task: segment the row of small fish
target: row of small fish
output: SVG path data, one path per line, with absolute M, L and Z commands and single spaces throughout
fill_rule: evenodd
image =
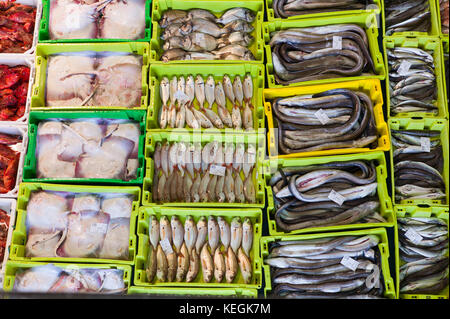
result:
M 361 0 L 335 0 L 331 1 L 311 0 L 273 0 L 272 7 L 276 18 L 286 18 L 294 16 L 305 15 L 310 14 L 330 12 L 353 10 L 364 10 L 369 4 L 373 4 L 373 1 Z
M 218 18 L 208 10 L 200 9 L 192 9 L 188 11 L 180 10 L 169 10 L 164 13 L 159 23 L 164 30 L 161 37 L 164 42 L 162 48 L 164 52 L 160 59 L 165 62 L 176 60 L 204 59 L 209 60 L 256 60 L 248 47 L 253 41 L 253 37 L 249 34 L 255 30 L 252 24 L 256 16 L 252 11 L 246 8 L 237 7 L 230 9 L 225 12 Z
M 175 142 L 170 144 L 167 142 L 163 143 L 157 143 L 154 156 L 153 201 L 157 203 L 177 202 L 201 202 L 256 203 L 255 187 L 253 180 L 253 172 L 256 162 L 256 145 L 249 143 L 247 149 L 243 143 L 220 143 L 215 140 L 202 146 L 200 142 L 194 143 Z M 244 180 L 240 177 L 243 172 Z
M 373 299 L 382 298 L 384 287 L 383 277 L 381 273 L 381 257 L 377 246 L 379 242 L 378 236 L 372 235 L 365 236 L 350 236 L 330 237 L 315 239 L 276 241 L 269 248 L 270 254 L 264 258 L 264 263 L 270 266 L 272 289 L 271 293 L 273 297 L 312 299 L 341 298 L 356 299 Z
M 274 116 L 278 129 L 278 144 L 280 153 L 285 154 L 346 148 L 360 148 L 365 147 L 376 148 L 378 144 L 377 132 L 373 112 L 373 106 L 370 97 L 364 93 L 345 89 L 335 89 L 311 95 L 302 95 L 276 99 L 272 106 Z
M 386 36 L 389 36 L 395 33 L 411 31 L 416 32 L 429 32 L 431 25 L 431 14 L 429 4 L 429 0 L 384 0 L 385 16 L 385 28 Z
M 281 168 L 271 177 L 270 184 L 273 191 L 276 212 L 274 216 L 278 227 L 286 232 L 309 228 L 343 225 L 371 222 L 387 222 L 379 213 L 379 200 L 377 194 L 376 168 L 374 161 L 349 161 L 347 162 L 333 162 L 319 165 L 296 167 Z
M 183 76 L 173 76 L 170 81 L 168 77 L 163 77 L 160 83 L 160 96 L 162 104 L 159 117 L 159 125 L 163 130 L 167 127 L 174 128 L 184 128 L 186 126 L 193 129 L 206 128 L 213 128 L 222 129 L 226 127 L 241 130 L 251 130 L 254 128 L 252 106 L 253 90 L 253 80 L 250 74 L 247 74 L 242 82 L 240 75 L 235 76 L 233 82 L 228 75 L 224 75 L 221 81 L 216 82 L 213 76 L 209 75 L 205 81 L 201 75 L 197 75 L 195 79 L 193 75 Z M 227 106 L 227 98 L 232 104 L 231 113 Z M 197 101 L 199 110 L 194 107 L 195 99 Z M 209 104 L 204 108 L 205 101 Z M 214 103 L 216 107 L 214 112 L 213 108 Z
M 433 217 L 404 217 L 398 219 L 398 227 L 400 258 L 404 263 L 400 268 L 400 293 L 405 294 L 440 294 L 448 285 L 449 263 L 448 250 L 448 226 L 444 219 Z
M 292 28 L 271 33 L 270 45 L 272 52 L 274 75 L 276 83 L 286 85 L 300 82 L 362 75 L 365 72 L 375 72 L 372 58 L 369 51 L 367 35 L 364 29 L 355 24 L 337 24 L 317 27 Z
M 437 91 L 434 60 L 432 52 L 428 52 L 419 48 L 396 47 L 392 49 L 387 49 L 388 62 L 389 66 L 390 105 L 391 113 L 394 116 L 399 113 L 418 112 L 424 112 L 438 114 L 438 109 L 436 99 L 437 95 Z
M 160 282 L 191 282 L 196 281 L 201 267 L 203 282 L 208 283 L 214 278 L 215 282 L 220 283 L 225 277 L 226 283 L 232 283 L 236 278 L 239 267 L 243 281 L 248 285 L 252 279 L 252 264 L 250 258 L 252 252 L 253 238 L 253 226 L 250 218 L 246 217 L 242 222 L 240 217 L 233 217 L 230 224 L 224 217 L 201 216 L 196 223 L 193 216 L 187 216 L 183 224 L 177 215 L 172 216 L 170 222 L 167 216 L 161 216 L 159 220 L 156 216 L 151 215 L 149 225 L 149 238 L 150 244 L 145 268 L 148 283 L 156 280 Z
M 440 139 L 440 131 L 426 130 L 397 130 L 391 129 L 391 139 L 393 147 L 395 195 L 396 201 L 407 200 L 416 200 L 424 199 L 445 201 L 445 191 L 446 185 L 442 174 L 444 161 L 443 155 L 443 151 Z

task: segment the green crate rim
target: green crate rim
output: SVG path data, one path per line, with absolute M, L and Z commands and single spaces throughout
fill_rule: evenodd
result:
M 136 178 L 129 181 L 125 181 L 116 179 L 103 179 L 75 178 L 71 179 L 57 178 L 36 178 L 36 163 L 36 159 L 35 155 L 37 138 L 37 124 L 39 121 L 51 118 L 75 119 L 84 118 L 100 118 L 123 119 L 132 119 L 138 121 L 140 124 L 141 135 L 139 141 L 139 145 L 144 145 L 145 139 L 145 130 L 146 112 L 142 110 L 124 110 L 120 111 L 87 111 L 83 112 L 75 111 L 48 111 L 44 112 L 40 111 L 30 112 L 28 125 L 29 139 L 28 150 L 25 159 L 23 171 L 23 182 L 45 182 L 71 184 L 75 183 L 80 184 L 101 184 L 99 185 L 115 184 L 124 186 L 133 185 L 139 185 L 143 182 L 145 166 L 145 160 L 142 146 L 140 146 L 138 155 L 139 165 Z
M 383 276 L 385 284 L 385 290 L 384 294 L 388 299 L 396 299 L 395 284 L 390 274 L 388 258 L 389 259 L 388 237 L 385 228 L 373 228 L 368 229 L 355 231 L 347 231 L 301 235 L 281 236 L 263 236 L 260 241 L 261 245 L 261 256 L 263 260 L 269 254 L 268 249 L 268 243 L 277 240 L 285 241 L 288 240 L 302 240 L 319 238 L 330 237 L 337 237 L 349 235 L 355 236 L 376 235 L 381 239 L 378 245 L 382 259 L 381 262 Z M 264 289 L 264 295 L 267 299 L 268 294 L 272 289 L 270 273 L 270 266 L 263 263 L 262 266 L 264 273 L 265 286 Z
M 394 210 L 397 218 L 405 217 L 435 217 L 443 219 L 447 221 L 447 227 L 449 223 L 449 207 L 427 207 L 427 208 L 415 206 L 406 206 L 398 205 L 400 206 L 395 206 Z M 396 284 L 397 298 L 402 299 L 449 299 L 449 289 L 448 285 L 440 294 L 433 295 L 429 294 L 400 294 L 400 282 L 399 277 L 401 260 L 400 259 L 399 245 L 398 234 L 398 224 L 395 228 L 395 258 L 396 280 Z
M 443 66 L 444 61 L 440 40 L 438 37 L 424 36 L 414 38 L 399 36 L 394 36 L 392 37 L 385 37 L 383 40 L 383 45 L 386 73 L 385 87 L 386 89 L 386 102 L 387 116 L 390 118 L 406 118 L 419 117 L 442 118 L 448 118 L 448 109 L 447 105 L 445 83 L 445 74 Z M 413 47 L 422 47 L 430 43 L 436 43 L 436 46 L 433 52 L 436 79 L 437 93 L 436 103 L 438 107 L 438 114 L 436 114 L 425 112 L 416 112 L 400 113 L 394 116 L 390 115 L 390 100 L 389 73 L 389 69 L 387 51 L 387 43 L 393 43 L 395 47 L 404 47 L 400 45 L 395 46 L 396 42 L 400 44 L 406 41 L 413 42 L 418 45 Z M 408 48 L 412 46 L 404 46 Z
M 153 287 L 189 287 L 212 288 L 246 288 L 257 289 L 261 288 L 262 276 L 261 266 L 262 262 L 259 249 L 259 243 L 262 231 L 262 223 L 263 217 L 261 209 L 208 209 L 172 208 L 158 206 L 160 207 L 140 207 L 137 225 L 138 245 L 138 251 L 136 258 L 134 277 L 134 284 L 138 286 Z M 253 223 L 253 245 L 252 249 L 253 255 L 251 261 L 253 265 L 252 274 L 252 284 L 236 283 L 227 283 L 223 281 L 219 283 L 214 282 L 206 283 L 194 281 L 189 283 L 181 282 L 148 283 L 141 279 L 140 276 L 145 276 L 144 266 L 148 252 L 149 240 L 148 230 L 149 228 L 149 215 L 161 216 L 164 215 L 170 219 L 171 216 L 176 215 L 182 218 L 189 215 L 193 216 L 195 219 L 201 216 L 223 216 L 230 219 L 231 217 L 238 216 L 242 219 L 245 217 L 257 218 Z M 236 281 L 240 274 L 240 269 L 237 276 Z M 198 273 L 201 275 L 201 268 Z
M 161 62 L 159 58 L 158 59 L 161 44 L 160 37 L 161 29 L 158 23 L 161 13 L 159 10 L 160 3 L 167 3 L 169 8 L 174 6 L 172 4 L 189 2 L 184 6 L 189 6 L 190 3 L 195 3 L 195 7 L 201 9 L 206 9 L 211 10 L 215 3 L 213 2 L 224 3 L 226 9 L 237 7 L 246 7 L 260 5 L 260 10 L 258 10 L 256 18 L 253 24 L 255 28 L 255 43 L 250 47 L 256 46 L 256 49 L 251 50 L 256 60 L 254 61 L 246 61 L 244 63 L 259 64 L 264 62 L 264 44 L 262 36 L 262 25 L 264 18 L 264 4 L 262 0 L 241 1 L 239 0 L 228 0 L 227 2 L 218 0 L 210 1 L 193 1 L 171 0 L 153 0 L 152 5 L 152 37 L 150 41 L 150 63 Z M 195 60 L 195 64 L 239 64 L 243 62 L 239 60 Z M 191 60 L 177 60 L 175 61 L 166 62 L 165 64 L 191 64 Z
M 43 265 L 52 264 L 58 267 L 65 268 L 74 269 L 87 268 L 110 269 L 116 269 L 124 271 L 124 282 L 127 287 L 127 291 L 131 285 L 132 265 L 108 264 L 86 264 L 88 263 L 80 264 L 54 263 L 40 262 L 25 262 L 13 261 L 9 260 L 6 265 L 5 275 L 3 285 L 3 290 L 6 292 L 11 292 L 14 286 L 15 279 L 15 274 L 18 268 L 30 268 Z M 13 271 L 14 275 L 9 275 Z
M 90 39 L 67 39 L 49 40 L 49 34 L 50 0 L 42 0 L 42 15 L 41 20 L 39 26 L 39 38 L 38 36 L 39 43 L 99 43 L 122 42 L 149 42 L 151 39 L 151 0 L 145 0 L 145 37 L 143 38 L 133 40 L 127 39 L 104 39 L 100 38 Z
M 73 43 L 55 44 L 41 43 L 37 45 L 36 51 L 35 68 L 36 72 L 31 94 L 31 98 L 30 111 L 42 111 L 65 110 L 78 111 L 101 110 L 147 110 L 150 91 L 148 83 L 149 61 L 148 55 L 150 51 L 148 43 L 140 42 L 126 42 L 122 43 L 87 43 L 89 44 Z M 55 53 L 85 51 L 94 51 L 98 52 L 107 51 L 127 52 L 141 55 L 143 59 L 142 72 L 142 88 L 141 103 L 139 107 L 107 106 L 45 106 L 46 82 L 47 73 L 45 60 L 47 56 L 52 54 L 41 53 L 46 50 L 57 50 Z M 142 50 L 142 54 L 137 53 Z
M 224 296 L 231 298 L 235 297 L 240 298 L 257 298 L 258 293 L 257 289 L 229 288 L 222 288 L 218 289 L 212 288 L 204 288 L 182 287 L 184 288 L 176 287 L 153 287 L 131 286 L 128 290 L 128 295 L 139 294 L 160 295 L 164 295 L 171 296 L 173 299 L 175 295 L 179 297 L 187 296 L 203 298 L 207 296 L 210 298 L 211 296 L 220 298 Z
M 156 73 L 164 70 L 163 74 L 169 78 L 174 75 L 180 76 L 182 75 L 186 76 L 192 73 L 192 75 L 200 74 L 204 77 L 211 74 L 211 70 L 218 67 L 224 70 L 223 75 L 232 72 L 236 70 L 243 69 L 244 73 L 240 74 L 242 78 L 247 73 L 252 74 L 254 91 L 253 102 L 254 110 L 252 110 L 255 130 L 250 132 L 254 132 L 265 128 L 264 111 L 264 107 L 261 103 L 263 94 L 264 84 L 264 78 L 265 74 L 263 65 L 251 64 L 246 63 L 238 65 L 236 64 L 230 65 L 222 64 L 208 65 L 204 64 L 196 65 L 185 65 L 181 68 L 175 64 L 166 64 L 162 62 L 155 62 L 150 66 L 149 81 L 150 91 L 152 92 L 147 115 L 147 131 L 157 130 L 161 129 L 158 121 L 159 111 L 162 105 L 159 92 L 160 84 Z M 186 132 L 201 131 L 206 132 L 210 131 L 217 132 L 228 132 L 245 134 L 250 133 L 244 130 L 235 130 L 230 128 L 224 129 L 199 129 L 195 130 L 190 128 L 174 129 L 166 127 L 165 131 L 175 131 Z M 221 76 L 222 72 L 214 71 L 214 76 Z M 227 98 L 227 104 L 231 105 L 230 103 Z
M 378 44 L 378 31 L 375 13 L 367 13 L 358 15 L 351 14 L 347 15 L 339 15 L 329 19 L 325 19 L 320 17 L 296 20 L 292 20 L 284 19 L 281 21 L 263 22 L 263 36 L 265 43 L 266 65 L 266 75 L 268 88 L 274 88 L 295 87 L 309 85 L 334 83 L 338 82 L 358 80 L 369 79 L 375 79 L 384 80 L 386 76 L 383 57 Z M 345 23 L 366 24 L 370 21 L 370 28 L 365 27 L 368 38 L 369 50 L 374 63 L 375 68 L 379 74 L 371 75 L 365 75 L 346 77 L 308 81 L 294 83 L 287 85 L 277 84 L 273 74 L 274 70 L 272 58 L 272 51 L 269 45 L 270 37 L 270 33 L 276 31 L 290 28 L 328 25 Z
M 266 213 L 269 232 L 270 236 L 281 236 L 311 233 L 326 232 L 346 230 L 362 229 L 380 227 L 394 227 L 396 223 L 394 212 L 389 195 L 386 181 L 388 173 L 385 157 L 383 152 L 373 152 L 371 153 L 366 153 L 336 156 L 316 157 L 301 159 L 278 159 L 278 165 L 276 160 L 268 160 L 264 162 L 267 198 L 268 207 Z M 272 168 L 281 166 L 285 167 L 314 165 L 324 163 L 350 161 L 352 160 L 374 160 L 378 161 L 377 172 L 377 192 L 380 203 L 380 210 L 382 215 L 388 221 L 385 223 L 364 223 L 334 226 L 328 226 L 309 228 L 286 232 L 278 229 L 276 222 L 273 216 L 275 208 L 272 189 L 269 183 L 271 176 L 270 172 Z
M 448 121 L 444 119 L 425 118 L 423 119 L 396 118 L 392 118 L 388 121 L 389 133 L 391 139 L 391 130 L 394 125 L 398 125 L 402 130 L 412 124 L 425 127 L 426 131 L 435 125 L 439 125 L 443 128 L 437 129 L 441 131 L 441 142 L 443 149 L 444 166 L 443 171 L 443 178 L 445 183 L 446 203 L 442 203 L 442 200 L 427 200 L 423 199 L 409 200 L 404 200 L 399 203 L 395 200 L 394 166 L 393 155 L 393 149 L 392 145 L 389 154 L 390 166 L 391 190 L 392 202 L 394 207 L 398 205 L 418 205 L 420 204 L 432 206 L 443 206 L 448 207 L 449 199 L 449 144 Z
M 175 202 L 159 204 L 153 202 L 152 195 L 152 186 L 154 171 L 154 162 L 152 158 L 156 142 L 170 139 L 170 141 L 188 141 L 195 142 L 199 141 L 203 142 L 215 140 L 221 142 L 236 140 L 245 144 L 252 142 L 260 144 L 265 142 L 264 135 L 248 134 L 211 134 L 209 133 L 195 134 L 172 132 L 167 132 L 163 130 L 147 131 L 145 147 L 146 171 L 143 186 L 142 206 L 149 206 L 180 207 L 221 208 L 225 207 L 234 208 L 265 208 L 265 194 L 263 176 L 263 160 L 265 152 L 265 144 L 262 148 L 257 146 L 257 151 L 256 164 L 254 170 L 254 185 L 256 193 L 256 198 L 257 202 L 253 204 L 231 203 L 191 203 Z

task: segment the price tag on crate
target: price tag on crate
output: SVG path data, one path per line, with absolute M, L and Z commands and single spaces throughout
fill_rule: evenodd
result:
M 342 50 L 342 37 L 338 36 L 333 36 L 333 44 L 332 42 L 333 47 L 332 48 L 336 50 Z
M 336 203 L 340 206 L 344 203 L 345 199 L 346 198 L 337 192 L 333 190 L 332 189 L 328 196 L 328 198 L 332 201 Z
M 314 113 L 314 114 L 321 123 L 322 125 L 326 125 L 330 120 L 330 119 L 327 115 L 323 110 L 324 109 L 319 109 L 319 110 Z
M 420 243 L 423 239 L 423 237 L 412 228 L 411 228 L 405 233 L 405 237 L 406 237 L 412 242 L 415 244 L 416 244 Z
M 421 150 L 424 152 L 430 152 L 431 148 L 431 143 L 429 138 L 427 137 L 421 137 L 420 140 L 421 146 Z
M 226 167 L 221 165 L 211 165 L 210 168 L 210 174 L 215 175 L 221 176 L 225 176 Z
M 358 268 L 359 262 L 348 256 L 344 256 L 341 261 L 340 263 L 346 267 L 354 271 Z

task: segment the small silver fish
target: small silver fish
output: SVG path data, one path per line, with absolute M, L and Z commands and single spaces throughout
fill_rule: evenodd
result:
M 192 216 L 188 215 L 186 218 L 184 226 L 184 241 L 188 250 L 189 254 L 191 254 L 192 250 L 195 246 L 195 245 L 197 238 L 197 228 L 194 220 Z
M 249 258 L 250 256 L 250 251 L 252 247 L 253 241 L 253 226 L 251 221 L 250 218 L 246 217 L 244 218 L 243 227 L 243 232 L 242 243 L 241 245 L 244 252 Z
M 209 216 L 208 219 L 208 239 L 209 247 L 211 248 L 211 252 L 215 252 L 215 251 L 219 244 L 219 240 L 220 233 L 219 226 L 216 220 L 213 216 Z
M 194 108 L 191 109 L 196 120 L 202 128 L 213 128 L 214 126 L 213 124 L 207 116 L 201 112 Z M 205 110 L 203 107 L 202 110 Z
M 208 108 L 211 109 L 215 100 L 215 81 L 212 75 L 209 75 L 206 82 L 205 87 L 205 92 L 206 100 L 208 103 Z
M 221 203 L 225 202 L 226 197 L 224 191 L 225 176 L 219 176 L 216 184 L 215 193 L 216 198 L 217 202 Z
M 231 236 L 231 231 L 229 223 L 222 217 L 220 216 L 217 218 L 220 232 L 220 238 L 221 242 L 225 249 L 225 251 L 227 251 L 230 244 Z
M 235 151 L 233 161 L 233 167 L 234 171 L 238 173 L 241 171 L 243 164 L 244 160 L 245 146 L 243 143 L 237 143 L 235 149 Z
M 242 239 L 242 231 L 243 233 L 242 227 L 242 223 L 240 217 L 234 217 L 231 222 L 230 231 L 231 229 L 231 235 L 230 246 L 237 255 L 238 249 L 241 245 Z
M 151 244 L 155 250 L 155 254 L 156 253 L 156 249 L 159 242 L 160 230 L 159 222 L 155 215 L 151 215 L 150 219 L 149 228 L 149 239 Z
M 224 75 L 223 78 L 223 86 L 226 96 L 231 102 L 233 105 L 235 101 L 235 99 L 232 81 L 228 75 Z
M 190 191 L 191 193 L 191 201 L 195 203 L 200 201 L 200 197 L 199 190 L 201 183 L 202 178 L 200 174 L 198 172 Z
M 196 77 L 195 84 L 195 96 L 199 104 L 200 108 L 203 108 L 204 103 L 205 99 L 205 86 L 204 81 L 201 75 L 197 75 Z
M 241 203 L 245 203 L 244 186 L 244 184 L 239 174 L 236 174 L 234 181 L 234 192 L 236 199 L 236 201 Z
M 197 237 L 195 245 L 196 250 L 199 255 L 201 251 L 201 250 L 203 246 L 206 242 L 206 238 L 208 233 L 208 229 L 207 220 L 205 216 L 201 216 L 196 226 L 197 228 Z
M 233 87 L 236 100 L 237 104 L 241 107 L 243 106 L 243 100 L 244 98 L 243 93 L 243 85 L 241 79 L 239 75 L 236 75 L 233 82 Z
M 256 202 L 255 188 L 254 188 L 252 172 L 247 177 L 244 182 L 244 193 L 245 197 L 249 203 L 253 203 L 252 204 Z
M 160 241 L 163 241 L 168 240 L 171 245 L 172 245 L 172 231 L 170 223 L 168 218 L 166 217 L 168 216 L 161 216 L 160 219 Z
M 226 198 L 228 203 L 233 203 L 235 202 L 234 185 L 234 180 L 231 169 L 229 168 L 227 168 L 226 172 L 224 189 L 225 195 Z
M 220 249 L 216 249 L 214 253 L 214 257 L 213 261 L 214 265 L 214 277 L 216 281 L 216 282 L 221 283 L 225 275 L 226 269 L 224 257 Z

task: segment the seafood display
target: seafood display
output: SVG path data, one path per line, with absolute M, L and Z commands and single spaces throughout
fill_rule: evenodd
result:
M 252 263 L 250 257 L 252 253 L 253 237 L 253 226 L 250 218 L 233 217 L 230 224 L 225 217 L 203 216 L 199 217 L 196 223 L 193 216 L 186 216 L 184 226 L 178 216 L 174 215 L 170 218 L 162 215 L 159 219 L 151 214 L 149 222 L 149 249 L 145 269 L 148 282 L 193 282 L 201 278 L 204 283 L 215 282 L 233 283 L 238 277 L 242 277 L 245 284 L 250 284 L 252 280 Z
M 449 35 L 449 1 L 447 0 L 439 0 L 439 6 L 441 22 L 441 33 Z
M 154 160 L 153 192 L 153 203 L 160 203 L 183 202 L 188 203 L 239 203 L 252 204 L 256 203 L 256 192 L 254 182 L 254 176 L 257 154 L 256 145 L 249 142 L 247 146 L 243 143 L 221 143 L 217 141 L 212 141 L 203 145 L 199 142 L 191 143 L 180 142 L 164 143 L 158 142 L 153 156 Z
M 443 167 L 445 158 L 443 152 L 440 136 L 440 131 L 426 130 L 399 130 L 391 129 L 391 136 L 393 151 L 395 198 L 397 202 L 404 200 L 440 200 L 445 204 L 446 190 L 446 185 L 443 176 Z
M 358 223 L 387 222 L 379 213 L 380 206 L 377 191 L 376 169 L 374 161 L 350 161 L 346 162 L 334 162 L 318 165 L 295 167 L 279 168 L 270 181 L 274 197 L 275 209 L 274 217 L 278 227 L 285 232 L 310 228 L 353 224 Z
M 131 120 L 95 118 L 77 119 L 50 119 L 39 122 L 37 131 L 36 152 L 36 178 L 61 178 L 65 179 L 78 178 L 116 179 L 128 181 L 136 178 L 139 165 L 138 153 L 140 145 L 139 141 L 141 133 L 139 123 Z
M 274 241 L 269 247 L 270 254 L 264 258 L 264 264 L 269 265 L 272 285 L 271 297 L 306 299 L 374 299 L 383 298 L 384 287 L 383 276 L 381 272 L 381 255 L 378 248 L 379 238 L 375 235 L 368 235 L 364 236 L 351 236 L 329 237 L 314 239 Z
M 108 106 L 137 107 L 141 106 L 142 86 L 142 56 L 123 52 L 67 52 L 48 56 L 47 69 L 46 92 L 45 100 L 47 106 Z
M 294 28 L 272 32 L 269 43 L 272 53 L 272 59 L 276 84 L 286 85 L 300 82 L 362 75 L 365 72 L 375 72 L 372 58 L 369 51 L 368 40 L 365 30 L 356 24 L 339 24 L 316 27 Z
M 4 64 L 0 64 L 0 121 L 15 121 L 23 116 L 25 112 L 30 76 L 30 68 L 25 65 L 19 65 L 11 67 Z
M 120 269 L 96 268 L 67 268 L 50 264 L 34 266 L 28 268 L 19 268 L 17 271 L 14 284 L 12 291 L 17 292 L 33 292 L 56 293 L 84 293 L 115 294 L 126 294 L 128 288 L 123 279 L 124 275 L 124 271 Z
M 400 47 L 396 47 L 392 49 L 387 49 L 388 65 L 389 70 L 390 104 L 391 115 L 394 116 L 400 113 L 417 112 L 424 112 L 438 114 L 437 97 L 437 89 L 435 69 L 433 53 L 418 48 Z
M 411 31 L 416 32 L 429 32 L 431 25 L 431 15 L 429 3 L 429 0 L 384 0 L 385 16 L 385 32 L 387 37 L 395 33 Z
M 10 191 L 15 188 L 20 157 L 20 151 L 23 143 L 22 136 L 18 135 L 14 135 L 5 133 L 0 133 L 0 194 L 4 194 Z
M 367 147 L 373 149 L 377 147 L 378 143 L 377 131 L 373 111 L 373 106 L 370 97 L 364 93 L 345 89 L 334 89 L 312 95 L 296 96 L 275 99 L 272 105 L 273 115 L 278 128 L 278 143 L 279 153 L 286 154 L 347 148 L 360 148 Z
M 448 230 L 448 226 L 445 220 L 434 217 L 404 217 L 398 219 L 398 229 L 400 256 L 403 263 L 400 267 L 400 294 L 439 294 L 449 283 Z
M 170 79 L 164 75 L 160 83 L 160 96 L 162 104 L 159 116 L 159 125 L 161 129 L 170 128 L 184 128 L 186 127 L 194 129 L 205 128 L 215 128 L 219 129 L 230 128 L 249 131 L 254 129 L 252 99 L 254 94 L 253 84 L 253 80 L 249 72 L 242 81 L 241 76 L 237 75 L 232 80 L 227 74 L 217 81 L 210 74 L 206 79 L 199 75 L 194 78 L 194 75 L 182 76 L 174 76 Z M 198 105 L 198 110 L 194 106 L 194 100 Z M 213 105 L 217 106 L 213 109 Z M 205 101 L 207 104 L 205 108 Z
M 366 9 L 368 5 L 373 4 L 373 1 L 361 0 L 335 0 L 331 1 L 309 0 L 273 0 L 272 5 L 276 18 L 286 18 L 294 16 L 310 14 L 352 10 L 362 10 Z
M 36 7 L 28 5 L 17 3 L 13 0 L 2 0 L 0 3 L 0 53 L 23 53 L 32 48 L 36 16 Z
M 159 25 L 163 29 L 161 38 L 164 42 L 162 46 L 163 52 L 161 60 L 165 62 L 177 60 L 239 60 L 248 61 L 255 60 L 254 55 L 248 48 L 254 39 L 250 34 L 255 28 L 252 24 L 256 16 L 254 12 L 246 8 L 235 7 L 226 11 L 218 18 L 208 10 L 200 9 L 192 9 L 187 11 L 179 10 L 169 10 L 163 13 Z
M 4 259 L 8 233 L 10 225 L 10 216 L 7 212 L 2 209 L 0 209 L 0 266 Z
M 129 260 L 130 220 L 134 196 L 129 194 L 111 193 L 74 193 L 59 191 L 33 191 L 26 207 L 26 220 L 27 236 L 25 246 L 25 257 L 99 258 L 104 259 Z
M 145 29 L 146 25 L 145 16 L 145 0 L 58 0 L 50 0 L 49 19 L 49 35 L 51 40 L 58 39 L 126 39 L 135 40 L 145 37 Z

